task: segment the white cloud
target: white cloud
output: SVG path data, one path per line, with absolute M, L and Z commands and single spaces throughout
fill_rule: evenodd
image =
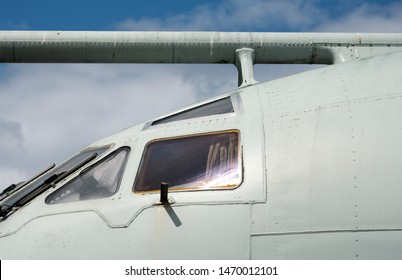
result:
M 240 30 L 261 31 L 294 31 L 351 32 L 400 32 L 402 28 L 402 4 L 397 2 L 381 4 L 368 1 L 360 1 L 356 3 L 348 1 L 340 1 L 327 8 L 321 5 L 327 1 L 312 0 L 308 1 L 302 0 L 251 0 L 247 1 L 239 0 L 226 0 L 214 5 L 198 5 L 186 13 L 177 14 L 159 18 L 128 18 L 115 25 L 116 30 L 142 30 L 146 31 L 153 30 L 190 30 L 197 31 L 201 30 L 236 31 Z
M 398 3 L 392 3 L 388 5 L 383 5 L 368 3 L 364 3 L 351 11 L 346 12 L 335 19 L 328 19 L 320 24 L 315 30 L 325 32 L 374 32 L 402 32 L 402 4 Z
M 286 27 L 286 29 L 303 29 L 309 27 L 315 22 L 321 19 L 325 13 L 316 5 L 316 1 L 288 0 L 274 0 L 270 1 L 256 0 L 248 1 L 236 0 L 226 1 L 227 10 L 231 11 L 227 24 L 242 27 L 246 26 L 256 28 Z
M 0 192 L 9 186 L 14 183 L 18 183 L 32 175 L 22 172 L 17 169 L 1 168 L 0 171 Z
M 1 182 L 13 183 L 17 176 L 32 173 L 53 162 L 58 162 L 94 141 L 127 127 L 198 101 L 204 97 L 218 94 L 209 87 L 203 89 L 206 73 L 200 73 L 195 81 L 189 78 L 188 74 L 196 70 L 187 71 L 187 66 L 158 65 L 14 65 L 6 68 L 7 76 L 0 84 L 0 126 L 1 134 L 0 142 L 1 154 L 0 172 Z M 14 173 L 9 170 L 10 166 L 16 169 Z
M 129 18 L 115 25 L 115 28 L 121 30 L 142 30 L 146 31 L 155 30 L 191 30 L 195 31 L 204 30 L 230 30 L 234 31 L 248 29 L 284 28 L 298 30 L 308 28 L 315 22 L 323 18 L 325 14 L 316 4 L 317 1 L 289 0 L 252 0 L 248 1 L 238 0 L 226 0 L 214 5 L 201 5 L 195 6 L 193 10 L 184 13 L 172 15 L 162 18 Z
M 23 142 L 23 138 L 21 130 L 21 124 L 18 122 L 2 119 L 0 118 L 0 168 L 9 168 L 15 164 L 15 155 L 19 153 L 23 148 L 22 144 Z

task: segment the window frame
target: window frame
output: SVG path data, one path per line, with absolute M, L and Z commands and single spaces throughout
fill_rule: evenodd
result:
M 232 100 L 230 96 L 227 96 L 222 98 L 218 99 L 186 109 L 179 112 L 162 117 L 152 121 L 150 125 L 153 126 L 161 125 L 173 122 L 188 120 L 198 118 L 214 116 L 220 115 L 231 114 L 235 112 L 235 108 Z M 231 107 L 231 111 L 226 111 L 218 113 L 201 113 L 200 111 L 212 105 L 219 103 L 220 102 L 228 102 Z M 195 116 L 187 115 L 193 111 L 199 111 Z
M 191 122 L 196 121 L 202 119 L 213 119 L 220 118 L 237 115 L 242 112 L 242 107 L 239 92 L 235 92 L 230 94 L 213 99 L 206 102 L 194 104 L 185 108 L 170 114 L 162 116 L 145 123 L 145 124 L 142 130 L 153 129 L 157 129 L 161 127 L 176 125 L 185 122 Z M 201 116 L 176 120 L 174 120 L 167 122 L 158 123 L 159 121 L 173 117 L 207 105 L 226 99 L 229 98 L 234 112 L 231 112 Z
M 139 179 L 141 172 L 144 167 L 144 162 L 146 158 L 149 146 L 154 143 L 165 141 L 181 139 L 188 138 L 192 138 L 201 136 L 214 135 L 220 135 L 232 133 L 236 133 L 237 139 L 237 166 L 238 182 L 235 184 L 226 185 L 210 187 L 203 187 L 198 185 L 190 187 L 175 187 L 169 188 L 169 192 L 178 192 L 201 191 L 232 190 L 238 188 L 243 182 L 244 173 L 243 168 L 243 160 L 241 138 L 241 133 L 239 129 L 228 129 L 230 130 L 217 131 L 201 133 L 175 136 L 155 139 L 148 141 L 144 147 L 139 165 L 137 169 L 135 180 L 132 187 L 132 192 L 136 194 L 152 194 L 160 192 L 160 189 L 146 190 L 136 190 L 135 188 Z
M 81 170 L 77 175 L 72 178 L 64 183 L 50 194 L 46 196 L 45 201 L 46 205 L 57 205 L 74 203 L 81 202 L 85 202 L 112 197 L 116 195 L 120 189 L 122 181 L 124 177 L 131 152 L 131 147 L 127 146 L 122 146 L 107 154 L 99 160 L 94 162 L 90 165 Z M 57 203 L 50 203 L 50 198 L 54 195 L 61 192 L 63 189 L 68 187 L 72 183 L 85 173 L 90 172 L 94 168 L 101 165 L 113 156 L 121 152 L 121 151 L 126 149 L 127 153 L 121 167 L 122 169 L 120 177 L 115 191 L 111 195 L 102 197 L 98 197 L 89 199 L 85 199 L 73 201 L 69 201 Z

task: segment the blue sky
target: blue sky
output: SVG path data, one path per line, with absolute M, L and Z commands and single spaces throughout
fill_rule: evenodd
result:
M 237 70 L 231 65 L 121 65 L 9 64 L 2 64 L 0 68 L 0 189 L 25 178 L 53 162 L 58 163 L 98 139 L 137 123 L 236 88 Z M 402 3 L 398 1 L 376 1 L 260 0 L 182 1 L 155 0 L 151 1 L 77 1 L 17 1 L 2 2 L 0 13 L 0 30 L 112 30 L 239 31 L 282 32 L 402 32 Z M 307 66 L 268 65 L 256 67 L 256 78 L 261 82 L 308 69 Z
M 145 1 L 125 1 L 121 0 L 107 1 L 85 1 L 81 0 L 59 1 L 40 0 L 36 1 L 4 1 L 0 14 L 0 29 L 62 30 L 83 30 L 152 29 L 160 23 L 165 23 L 160 28 L 179 31 L 190 28 L 194 30 L 243 31 L 314 31 L 329 27 L 326 23 L 341 21 L 351 21 L 350 15 L 359 16 L 389 18 L 396 17 L 400 11 L 401 4 L 397 1 L 387 0 L 368 1 L 360 0 L 341 0 L 337 1 L 319 0 L 252 0 L 196 1 L 177 1 L 155 0 L 149 2 Z M 198 15 L 204 17 L 205 21 L 195 24 Z M 358 26 L 348 26 L 348 30 L 360 31 Z M 131 21 L 131 25 L 123 24 Z M 338 33 L 346 31 L 338 29 Z

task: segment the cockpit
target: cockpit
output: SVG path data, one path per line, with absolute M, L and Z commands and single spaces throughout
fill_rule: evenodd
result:
M 51 205 L 112 197 L 119 189 L 125 172 L 134 172 L 135 176 L 131 189 L 132 193 L 141 195 L 159 192 L 161 183 L 166 182 L 169 187 L 169 191 L 186 191 L 228 189 L 238 188 L 242 181 L 242 171 L 240 137 L 240 129 L 225 129 L 196 133 L 182 134 L 170 137 L 150 139 L 144 147 L 137 170 L 125 170 L 132 149 L 132 145 L 120 145 L 114 144 L 97 146 L 86 149 L 59 165 L 50 167 L 43 175 L 29 179 L 17 187 L 9 187 L 0 194 L 0 221 L 2 221 L 40 195 L 46 192 L 45 203 Z M 144 124 L 143 130 L 156 129 L 193 119 L 227 116 L 233 115 L 239 109 L 239 102 L 237 94 L 219 98 L 161 118 Z

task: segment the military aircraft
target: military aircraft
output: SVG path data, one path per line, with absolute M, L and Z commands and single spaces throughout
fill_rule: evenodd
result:
M 1 31 L 0 36 L 0 63 L 233 63 L 239 71 L 239 87 L 230 92 L 133 126 L 96 142 L 59 165 L 51 165 L 31 178 L 6 188 L 0 195 L 0 259 L 402 259 L 402 35 L 402 34 L 286 33 L 190 32 L 111 32 Z M 328 66 L 271 81 L 258 83 L 254 78 L 253 64 L 324 64 Z

